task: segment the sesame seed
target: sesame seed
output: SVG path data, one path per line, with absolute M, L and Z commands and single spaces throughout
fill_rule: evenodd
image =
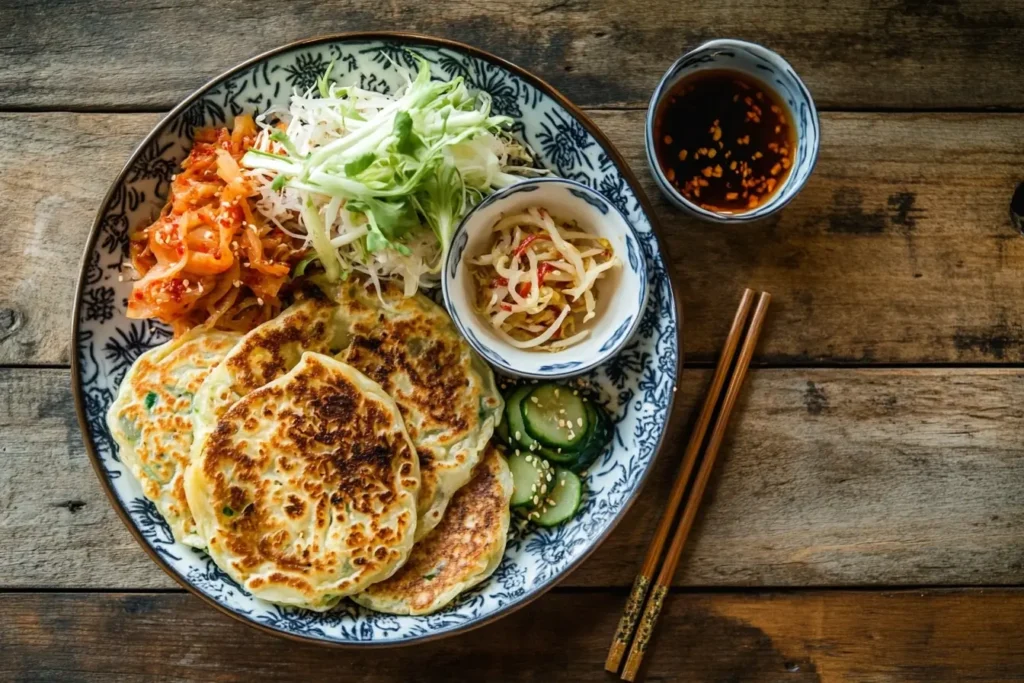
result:
M 540 501 L 540 499 L 538 496 L 534 496 L 532 499 L 532 501 L 534 505 L 538 505 Z
M 557 504 L 555 500 L 549 498 L 545 501 L 547 505 L 554 506 Z
M 518 449 L 517 447 L 514 451 L 515 455 L 521 455 L 519 447 Z
M 579 427 L 583 427 L 584 422 L 582 417 L 578 417 L 577 420 L 577 424 Z
M 558 388 L 556 388 L 555 387 L 554 392 L 555 397 L 558 397 L 560 393 Z
M 566 426 L 566 422 L 564 419 L 560 419 L 558 423 L 559 427 L 564 427 Z
M 516 440 L 520 440 L 521 438 L 521 432 L 518 430 L 517 430 L 514 435 Z
M 533 396 L 530 397 L 530 398 L 533 403 L 539 405 L 539 401 L 537 397 Z
M 579 391 L 578 390 L 574 390 L 573 393 L 574 396 L 578 396 L 579 395 Z
M 546 481 L 550 482 L 551 481 L 553 480 L 553 475 L 549 473 L 546 476 Z

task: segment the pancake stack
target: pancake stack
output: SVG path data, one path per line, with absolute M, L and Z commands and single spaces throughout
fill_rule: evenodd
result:
M 107 420 L 125 463 L 170 525 L 176 540 L 201 548 L 233 579 L 256 596 L 272 602 L 323 611 L 347 597 L 375 610 L 401 614 L 426 614 L 440 609 L 494 572 L 504 552 L 512 484 L 505 458 L 488 444 L 504 405 L 491 372 L 462 339 L 444 310 L 422 295 L 409 298 L 386 286 L 379 294 L 355 280 L 328 288 L 308 290 L 301 301 L 244 336 L 220 332 L 193 332 L 143 355 L 127 375 Z

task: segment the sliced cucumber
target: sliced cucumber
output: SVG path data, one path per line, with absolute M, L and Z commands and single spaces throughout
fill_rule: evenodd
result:
M 552 466 L 545 460 L 533 454 L 518 452 L 514 452 L 506 459 L 513 479 L 513 492 L 510 503 L 511 507 L 543 505 L 545 497 L 549 492 L 555 480 Z
M 554 384 L 541 384 L 532 390 L 526 398 L 521 400 L 523 422 L 529 435 L 545 446 L 552 448 L 573 449 L 583 442 L 590 428 L 583 399 L 568 388 Z
M 518 445 L 522 450 L 529 451 L 536 450 L 540 445 L 528 433 L 523 420 L 522 403 L 535 387 L 528 385 L 524 385 L 517 388 L 507 397 L 505 407 L 505 419 L 508 424 L 508 431 L 511 445 Z
M 556 466 L 554 473 L 554 489 L 541 498 L 541 503 L 528 513 L 527 518 L 541 526 L 548 527 L 558 525 L 571 518 L 581 506 L 582 500 L 583 485 L 578 476 L 569 470 Z
M 605 450 L 611 437 L 611 426 L 609 418 L 602 408 L 587 399 L 586 406 L 589 419 L 593 425 L 584 444 L 580 449 L 576 460 L 567 467 L 578 474 L 584 472 Z
M 536 452 L 551 462 L 564 465 L 569 465 L 577 461 L 580 453 L 573 449 L 568 449 L 552 448 L 545 446 L 541 446 Z

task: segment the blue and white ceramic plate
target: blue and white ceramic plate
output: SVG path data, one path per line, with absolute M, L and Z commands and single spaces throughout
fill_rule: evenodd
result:
M 289 45 L 244 63 L 207 84 L 172 111 L 141 144 L 114 183 L 99 212 L 84 255 L 74 314 L 73 380 L 77 409 L 88 451 L 113 504 L 139 542 L 165 571 L 193 592 L 229 615 L 273 633 L 322 643 L 369 646 L 402 644 L 451 634 L 479 626 L 521 606 L 553 586 L 601 543 L 637 496 L 661 442 L 670 413 L 680 365 L 679 316 L 663 253 L 653 228 L 650 206 L 634 176 L 598 128 L 551 86 L 510 63 L 468 46 L 421 36 L 376 33 L 335 36 Z M 417 618 L 377 614 L 348 603 L 324 614 L 280 607 L 253 598 L 221 572 L 204 553 L 174 542 L 168 526 L 121 463 L 103 418 L 128 367 L 146 350 L 169 339 L 168 330 L 157 323 L 127 319 L 124 312 L 131 283 L 118 281 L 119 264 L 128 253 L 128 228 L 152 219 L 162 206 L 172 176 L 189 151 L 193 132 L 197 127 L 230 125 L 235 115 L 285 106 L 293 89 L 306 90 L 333 60 L 339 80 L 386 92 L 402 84 L 391 60 L 413 67 L 412 51 L 429 61 L 437 77 L 463 76 L 471 87 L 489 91 L 497 111 L 515 118 L 515 133 L 540 154 L 540 162 L 557 174 L 596 188 L 627 217 L 636 230 L 649 277 L 650 296 L 635 337 L 616 357 L 585 375 L 600 392 L 616 422 L 613 446 L 590 470 L 583 511 L 563 526 L 547 530 L 513 525 L 504 560 L 492 577 L 437 614 Z

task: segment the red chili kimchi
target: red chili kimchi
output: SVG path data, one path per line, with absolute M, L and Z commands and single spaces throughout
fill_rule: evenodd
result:
M 275 316 L 282 308 L 279 296 L 295 263 L 303 257 L 303 245 L 269 223 L 250 204 L 258 194 L 253 183 L 243 173 L 238 162 L 255 141 L 258 130 L 251 116 L 238 116 L 232 128 L 198 130 L 192 150 L 172 182 L 168 202 L 155 222 L 130 234 L 132 264 L 139 275 L 128 301 L 129 318 L 155 318 L 172 326 L 176 337 L 194 326 L 246 331 Z

